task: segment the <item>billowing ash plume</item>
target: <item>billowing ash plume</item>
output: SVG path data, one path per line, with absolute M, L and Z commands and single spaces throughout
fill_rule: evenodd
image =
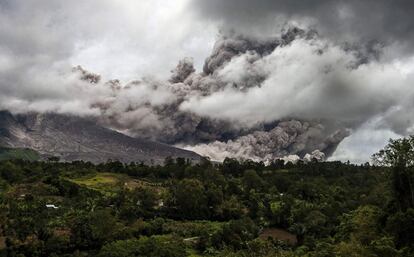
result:
M 101 121 L 107 125 L 134 136 L 147 138 L 184 147 L 218 160 L 229 157 L 269 160 L 293 154 L 305 159 L 321 159 L 332 154 L 338 145 L 352 130 L 371 118 L 383 115 L 383 127 L 402 121 L 389 122 L 389 112 L 395 113 L 397 104 L 403 110 L 409 108 L 413 91 L 407 87 L 410 76 L 403 76 L 395 63 L 381 63 L 379 56 L 382 48 L 339 45 L 322 38 L 314 30 L 305 30 L 295 27 L 288 27 L 281 36 L 268 39 L 255 39 L 234 34 L 224 35 L 218 40 L 201 73 L 197 73 L 190 58 L 182 59 L 173 71 L 169 82 L 146 79 L 131 82 L 124 86 L 111 82 L 112 97 L 103 102 L 94 104 L 101 110 Z M 408 120 L 404 129 L 398 124 L 403 133 L 409 130 L 413 123 Z
M 79 65 L 75 67 L 71 70 L 75 73 L 79 73 L 81 81 L 82 80 L 88 82 L 92 84 L 96 84 L 100 82 L 101 80 L 101 76 L 98 74 L 92 73 L 86 70 L 82 67 Z
M 19 98 L 9 92 L 9 88 L 2 88 L 1 107 L 16 112 L 31 111 L 69 113 L 95 116 L 105 125 L 136 137 L 150 139 L 190 149 L 218 160 L 229 157 L 259 160 L 272 160 L 278 158 L 313 160 L 322 160 L 333 153 L 340 142 L 352 131 L 374 117 L 382 127 L 388 127 L 401 134 L 407 133 L 413 129 L 414 120 L 406 112 L 413 109 L 414 90 L 409 85 L 414 81 L 411 60 L 404 62 L 389 62 L 381 60 L 381 52 L 387 49 L 379 44 L 357 46 L 346 44 L 338 44 L 320 36 L 313 30 L 302 29 L 294 26 L 287 26 L 279 36 L 269 38 L 242 36 L 235 33 L 224 34 L 219 38 L 205 64 L 202 72 L 197 72 L 190 57 L 180 60 L 167 82 L 146 78 L 124 84 L 117 80 L 103 81 L 99 75 L 87 71 L 78 65 L 71 73 L 56 72 L 31 81 L 36 87 L 44 90 Z M 59 88 L 49 88 L 55 84 L 60 84 Z M 16 98 L 6 97 L 12 95 Z
M 294 114 L 283 117 L 251 120 L 247 122 L 237 116 L 224 118 L 207 113 L 201 114 L 184 107 L 196 99 L 214 97 L 214 94 L 231 90 L 248 94 L 253 89 L 260 89 L 271 75 L 271 71 L 265 70 L 266 66 L 256 65 L 273 54 L 276 49 L 282 49 L 296 40 L 313 40 L 318 37 L 314 31 L 307 32 L 295 27 L 285 31 L 282 37 L 263 40 L 252 39 L 236 35 L 223 36 L 216 44 L 210 57 L 207 58 L 202 73 L 196 73 L 191 58 L 180 60 L 167 83 L 146 79 L 131 82 L 122 87 L 117 80 L 104 83 L 112 89 L 112 97 L 103 102 L 94 103 L 93 107 L 101 109 L 101 121 L 107 125 L 137 137 L 142 137 L 184 147 L 218 160 L 230 157 L 259 160 L 270 160 L 293 154 L 301 157 L 314 158 L 308 154 L 320 151 L 330 156 L 339 143 L 348 135 L 348 131 L 343 125 L 326 120 L 322 121 L 313 119 L 297 120 L 288 118 Z M 73 71 L 78 73 L 81 79 L 94 84 L 94 75 L 79 67 Z M 217 107 L 221 106 L 226 103 L 217 103 Z M 322 154 L 315 154 L 320 160 Z
M 172 83 L 177 83 L 184 82 L 191 74 L 195 72 L 194 63 L 193 65 L 193 60 L 189 58 L 185 58 L 181 60 L 180 60 L 177 66 L 173 71 L 172 69 L 172 75 L 170 80 L 168 80 Z
M 332 133 L 320 123 L 301 122 L 296 120 L 281 121 L 276 127 L 269 131 L 254 131 L 253 133 L 225 142 L 216 141 L 211 143 L 185 147 L 186 148 L 217 160 L 221 160 L 228 156 L 244 159 L 263 160 L 272 160 L 281 157 L 291 155 L 301 156 L 308 160 L 312 160 L 314 156 L 321 161 L 325 158 L 325 153 L 330 156 L 334 149 L 342 140 L 347 135 L 347 131 L 342 130 L 338 130 Z
M 203 69 L 204 73 L 209 74 L 213 73 L 233 58 L 242 54 L 253 53 L 261 57 L 271 54 L 275 49 L 277 47 L 286 45 L 290 43 L 298 37 L 310 39 L 316 35 L 316 31 L 306 31 L 297 27 L 290 27 L 288 26 L 282 30 L 282 34 L 280 38 L 260 39 L 254 39 L 236 34 L 232 32 L 227 36 L 223 36 L 215 45 L 211 55 L 207 58 Z

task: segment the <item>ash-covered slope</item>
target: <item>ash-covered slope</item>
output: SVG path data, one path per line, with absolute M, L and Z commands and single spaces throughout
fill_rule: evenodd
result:
M 94 119 L 55 114 L 29 114 L 13 115 L 9 112 L 5 111 L 0 111 L 0 145 L 15 148 L 30 148 L 45 156 L 59 156 L 61 160 L 68 161 L 79 160 L 90 161 L 95 163 L 104 162 L 109 159 L 123 161 L 121 162 L 143 161 L 147 163 L 162 163 L 166 157 L 181 157 L 193 160 L 198 160 L 202 157 L 193 152 L 176 148 L 163 144 L 146 140 L 134 138 L 125 135 L 98 125 Z

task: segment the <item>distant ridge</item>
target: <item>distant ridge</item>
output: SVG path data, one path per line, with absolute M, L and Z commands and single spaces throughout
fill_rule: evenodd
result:
M 134 138 L 101 126 L 92 118 L 85 118 L 67 115 L 47 113 L 49 114 L 41 114 L 35 113 L 14 115 L 7 111 L 0 111 L 0 146 L 10 148 L 24 148 L 32 149 L 40 154 L 45 158 L 49 156 L 57 156 L 63 161 L 67 161 L 82 160 L 97 163 L 105 162 L 109 160 L 118 160 L 125 163 L 134 162 L 144 162 L 148 164 L 157 164 L 161 163 L 168 157 L 176 158 L 180 157 L 196 161 L 200 160 L 201 156 L 193 152 L 181 149 L 164 144 L 156 142 Z

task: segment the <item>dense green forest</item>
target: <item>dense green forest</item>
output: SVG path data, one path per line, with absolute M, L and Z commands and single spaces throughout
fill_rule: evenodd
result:
M 114 160 L 98 165 L 84 162 L 62 163 L 53 158 L 48 161 L 4 160 L 0 162 L 0 256 L 100 256 L 104 257 L 145 256 L 175 257 L 184 256 L 375 256 L 414 256 L 414 193 L 413 189 L 414 141 L 413 137 L 390 142 L 386 148 L 374 156 L 375 164 L 354 165 L 349 163 L 333 162 L 288 163 L 278 160 L 268 165 L 258 162 L 227 159 L 221 164 L 212 163 L 207 160 L 197 164 L 192 164 L 183 159 L 166 159 L 164 166 L 149 166 L 139 163 L 123 164 Z

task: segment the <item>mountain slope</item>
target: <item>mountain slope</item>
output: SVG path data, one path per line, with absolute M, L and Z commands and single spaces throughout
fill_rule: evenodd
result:
M 100 126 L 94 119 L 56 114 L 25 114 L 13 115 L 9 112 L 5 111 L 0 111 L 0 145 L 5 147 L 16 148 L 29 148 L 34 150 L 45 156 L 59 156 L 61 160 L 68 161 L 79 160 L 90 161 L 95 163 L 104 162 L 109 159 L 123 161 L 121 162 L 142 161 L 149 163 L 161 163 L 167 157 L 181 157 L 194 160 L 198 160 L 202 157 L 193 152 L 180 149 L 159 143 L 130 137 L 115 131 Z
M 15 159 L 19 159 L 31 161 L 35 161 L 40 159 L 40 158 L 39 154 L 35 151 L 31 149 L 11 148 L 6 148 L 0 147 L 0 161 L 7 160 Z

